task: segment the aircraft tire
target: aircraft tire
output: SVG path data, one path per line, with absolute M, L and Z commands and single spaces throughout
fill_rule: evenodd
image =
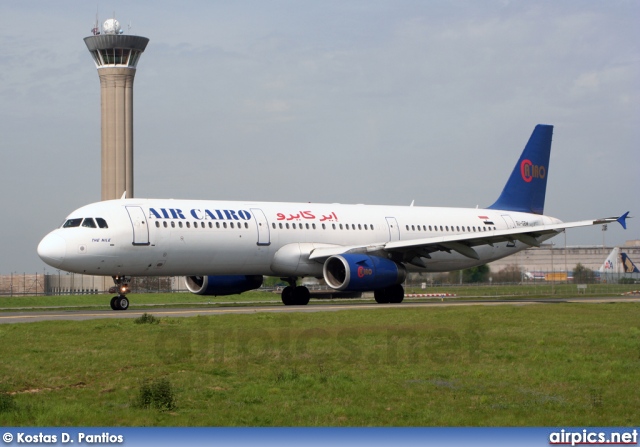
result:
M 397 304 L 402 302 L 404 298 L 404 289 L 402 285 L 398 284 L 397 284 L 386 289 L 388 294 L 389 303 L 392 303 Z
M 293 300 L 295 305 L 307 305 L 310 300 L 310 293 L 308 288 L 304 286 L 298 286 L 293 289 Z
M 290 286 L 286 286 L 282 291 L 281 294 L 281 298 L 284 305 L 291 305 L 295 304 L 294 293 L 294 287 Z
M 116 296 L 115 296 L 111 299 L 110 303 L 111 309 L 114 310 L 119 310 L 118 306 L 117 308 L 117 302 L 115 301 L 119 298 Z
M 388 296 L 387 288 L 381 288 L 383 289 L 378 289 L 374 290 L 374 297 L 376 302 L 380 304 L 385 304 L 390 302 Z
M 118 297 L 117 298 L 116 303 L 118 307 L 118 310 L 127 310 L 129 306 L 129 300 L 124 296 L 120 296 Z

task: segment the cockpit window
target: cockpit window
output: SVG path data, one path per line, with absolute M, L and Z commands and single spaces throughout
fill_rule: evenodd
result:
M 79 227 L 83 219 L 81 218 L 76 218 L 74 219 L 69 219 L 63 224 L 63 228 Z
M 101 228 L 108 228 L 108 226 L 106 222 L 103 218 L 97 218 L 95 219 L 100 229 Z
M 96 228 L 96 225 L 94 220 L 92 219 L 94 218 L 85 218 L 82 223 L 82 227 L 92 228 Z

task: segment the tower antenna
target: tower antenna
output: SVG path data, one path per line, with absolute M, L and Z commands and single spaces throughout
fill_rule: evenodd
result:
M 99 5 L 97 5 L 96 10 L 96 16 L 94 25 L 92 29 L 92 33 L 94 36 L 100 34 L 99 21 Z

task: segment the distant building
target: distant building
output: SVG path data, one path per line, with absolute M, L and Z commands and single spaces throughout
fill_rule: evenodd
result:
M 533 247 L 503 259 L 488 264 L 492 272 L 498 272 L 508 266 L 515 266 L 524 272 L 571 272 L 578 263 L 594 271 L 598 271 L 612 251 L 613 247 L 593 246 L 574 246 L 562 247 L 552 244 L 544 244 L 538 248 Z M 640 240 L 632 240 L 627 242 L 619 249 L 634 259 L 640 259 Z

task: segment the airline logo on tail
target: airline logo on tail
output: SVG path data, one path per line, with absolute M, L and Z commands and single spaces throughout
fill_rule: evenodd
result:
M 622 253 L 621 256 L 622 257 L 623 269 L 625 273 L 640 273 L 640 271 L 636 265 L 634 263 L 628 256 L 626 253 Z
M 534 165 L 529 159 L 524 159 L 521 163 L 520 167 L 522 179 L 527 183 L 531 182 L 534 178 L 539 179 L 544 179 L 546 176 L 546 170 L 545 166 Z

